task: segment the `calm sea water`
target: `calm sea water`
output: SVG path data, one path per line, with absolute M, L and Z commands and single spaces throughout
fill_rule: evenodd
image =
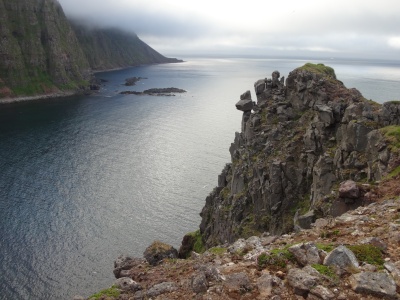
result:
M 186 63 L 147 66 L 96 74 L 109 82 L 98 95 L 0 105 L 0 299 L 70 299 L 77 294 L 87 296 L 113 283 L 113 260 L 121 253 L 139 256 L 153 240 L 158 239 L 178 247 L 184 234 L 197 229 L 200 222 L 199 213 L 208 194 L 217 183 L 217 176 L 229 159 L 228 148 L 240 126 L 241 114 L 234 106 L 242 92 L 253 89 L 253 84 L 257 79 L 269 77 L 276 68 L 285 76 L 294 68 L 302 65 L 307 61 L 274 59 L 187 59 Z M 400 98 L 400 64 L 395 62 L 372 62 L 348 60 L 323 62 L 335 68 L 338 78 L 349 87 L 356 87 L 368 98 L 381 102 Z M 153 87 L 176 87 L 186 89 L 188 93 L 171 97 L 119 95 L 119 91 L 130 89 L 139 91 Z M 122 86 L 124 79 L 133 76 L 147 77 L 133 87 Z

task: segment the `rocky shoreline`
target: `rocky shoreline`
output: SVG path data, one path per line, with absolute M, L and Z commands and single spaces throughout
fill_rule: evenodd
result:
M 19 102 L 28 101 L 39 100 L 57 98 L 68 97 L 80 94 L 75 91 L 64 91 L 62 92 L 58 92 L 47 94 L 32 96 L 15 97 L 11 98 L 0 98 L 0 104 L 6 104 Z

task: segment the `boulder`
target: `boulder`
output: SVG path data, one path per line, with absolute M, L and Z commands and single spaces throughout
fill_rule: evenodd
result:
M 208 284 L 206 276 L 204 272 L 200 272 L 200 273 L 194 275 L 191 280 L 191 286 L 194 292 L 197 293 L 202 293 L 206 292 L 208 288 Z
M 124 277 L 117 279 L 115 282 L 116 287 L 124 291 L 137 291 L 142 289 L 140 285 L 129 277 Z
M 320 254 L 320 250 L 318 249 L 317 248 L 315 244 L 311 242 L 307 242 L 309 243 L 303 243 L 294 245 L 288 248 L 288 251 L 293 254 L 299 264 L 303 266 L 315 264 L 321 264 L 322 262 L 322 257 Z
M 335 298 L 335 294 L 327 288 L 323 286 L 319 285 L 310 290 L 310 294 L 316 296 L 316 299 L 328 300 L 333 299 Z M 306 299 L 310 299 L 310 296 L 309 297 Z
M 252 288 L 249 278 L 247 274 L 243 272 L 239 272 L 241 273 L 237 273 L 231 274 L 226 276 L 224 284 L 227 288 L 233 291 L 238 292 L 242 294 L 251 290 Z
M 317 285 L 318 281 L 318 277 L 314 276 L 313 276 L 302 270 L 297 268 L 293 268 L 289 270 L 287 277 L 287 282 L 290 286 L 294 288 L 294 290 L 295 294 L 301 296 L 306 297 L 309 292 L 313 287 Z
M 251 96 L 251 92 L 249 91 L 247 91 L 240 96 L 240 100 L 252 100 Z
M 254 83 L 254 87 L 255 89 L 256 95 L 260 95 L 265 89 L 266 88 L 266 84 L 265 79 L 261 79 L 259 80 Z
M 297 221 L 299 226 L 303 229 L 309 229 L 311 228 L 311 224 L 315 221 L 316 217 L 316 216 L 313 209 L 305 214 L 298 217 Z
M 144 259 L 134 258 L 133 257 L 124 255 L 120 255 L 114 262 L 114 268 L 113 272 L 116 278 L 118 278 L 128 276 L 128 271 L 134 267 L 134 266 L 144 262 Z
M 176 283 L 172 282 L 162 282 L 164 283 L 157 284 L 152 287 L 146 292 L 146 296 L 149 297 L 156 297 L 162 294 L 169 293 L 174 291 L 178 289 Z
M 252 100 L 250 99 L 243 99 L 236 103 L 236 108 L 244 112 L 251 111 L 253 108 L 254 104 Z
M 175 248 L 170 245 L 163 243 L 159 241 L 154 241 L 143 253 L 144 257 L 150 265 L 156 265 L 166 258 L 178 258 L 178 252 Z
M 208 281 L 221 281 L 222 279 L 222 277 L 219 270 L 213 265 L 201 265 L 198 270 L 204 273 Z
M 341 198 L 345 198 L 356 199 L 360 197 L 360 191 L 356 183 L 357 182 L 355 182 L 351 180 L 347 180 L 347 181 L 340 183 L 339 190 L 339 197 Z
M 389 271 L 395 282 L 398 290 L 400 290 L 400 271 L 398 267 L 392 262 L 388 261 L 390 262 L 385 262 L 384 266 L 387 271 Z
M 346 247 L 342 245 L 340 245 L 340 246 L 336 248 L 327 255 L 324 260 L 324 265 L 337 267 L 340 272 L 340 273 L 344 273 L 349 268 L 358 268 L 359 264 L 353 252 Z
M 278 292 L 276 290 L 283 287 L 284 286 L 283 281 L 279 278 L 275 276 L 268 274 L 263 274 L 262 276 L 257 279 L 257 286 L 260 293 L 260 296 L 266 299 L 272 295 L 272 291 Z
M 396 285 L 393 279 L 389 275 L 385 273 L 375 272 L 363 272 L 356 274 L 352 275 L 349 279 L 352 289 L 357 293 L 361 293 L 369 295 L 373 295 L 381 298 L 390 299 L 398 299 L 396 293 Z

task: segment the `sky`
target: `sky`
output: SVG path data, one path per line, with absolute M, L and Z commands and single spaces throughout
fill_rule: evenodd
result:
M 261 0 L 242 0 L 238 1 L 212 0 L 193 1 L 189 0 L 116 0 L 110 1 L 88 0 L 58 0 L 68 17 L 84 20 L 101 27 L 115 27 L 134 32 L 144 41 L 162 54 L 175 57 L 195 55 L 234 56 L 299 57 L 334 57 L 388 59 L 400 60 L 400 0 L 394 0 L 283 0 L 279 1 Z

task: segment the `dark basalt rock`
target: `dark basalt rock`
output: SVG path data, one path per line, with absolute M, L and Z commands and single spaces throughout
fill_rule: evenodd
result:
M 125 86 L 133 86 L 142 79 L 146 79 L 148 78 L 138 77 L 130 77 L 132 78 L 128 78 L 124 81 L 126 81 L 125 84 Z
M 234 241 L 239 238 L 266 232 L 276 235 L 291 231 L 295 224 L 297 229 L 308 228 L 315 219 L 329 215 L 336 215 L 355 208 L 368 202 L 364 196 L 368 193 L 355 184 L 348 188 L 343 185 L 339 191 L 339 184 L 348 180 L 352 182 L 380 180 L 398 166 L 400 161 L 399 154 L 389 146 L 389 142 L 380 129 L 385 126 L 399 124 L 400 102 L 393 101 L 383 105 L 364 99 L 360 92 L 355 89 L 348 89 L 337 79 L 332 69 L 323 65 L 308 64 L 290 72 L 285 84 L 278 71 L 273 72 L 272 79 L 260 79 L 254 85 L 257 98 L 257 104 L 252 103 L 250 91 L 245 91 L 236 105 L 237 109 L 243 111 L 241 133 L 235 133 L 235 141 L 230 146 L 231 162 L 224 169 L 218 179 L 218 187 L 211 192 L 201 213 L 200 231 L 207 247 Z M 294 218 L 294 212 L 305 210 L 313 213 Z

